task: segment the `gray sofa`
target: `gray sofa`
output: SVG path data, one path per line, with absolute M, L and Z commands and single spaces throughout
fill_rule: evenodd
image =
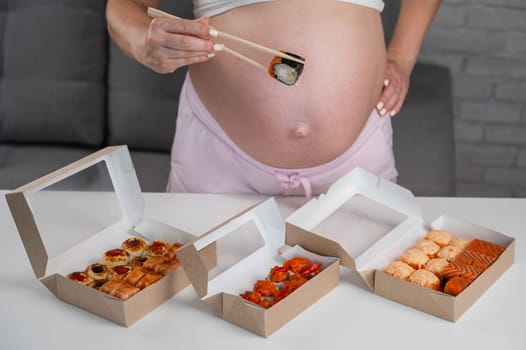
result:
M 129 145 L 142 189 L 147 192 L 164 191 L 169 169 L 169 153 L 174 133 L 179 91 L 185 72 L 184 68 L 167 75 L 156 74 L 123 55 L 107 36 L 105 18 L 105 0 L 0 0 L 0 189 L 12 189 L 84 156 L 107 145 L 124 144 Z M 405 108 L 394 121 L 395 137 L 395 153 L 400 174 L 399 183 L 409 188 L 419 195 L 454 195 L 454 163 L 451 82 L 447 68 L 426 64 L 418 64 L 412 77 L 412 86 Z M 181 1 L 162 2 L 162 8 L 184 17 L 192 17 L 191 0 Z M 388 1 L 383 16 L 387 40 L 394 24 L 398 7 L 397 1 Z

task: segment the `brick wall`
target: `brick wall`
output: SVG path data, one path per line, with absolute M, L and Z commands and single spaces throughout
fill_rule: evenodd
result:
M 526 197 L 526 0 L 443 0 L 442 5 L 422 49 L 420 60 L 444 64 L 451 68 L 453 79 L 453 92 L 455 100 L 455 122 L 457 190 L 459 196 L 503 196 Z

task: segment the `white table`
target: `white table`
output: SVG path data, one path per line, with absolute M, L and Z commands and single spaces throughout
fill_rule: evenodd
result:
M 196 295 L 190 286 L 128 328 L 123 327 L 58 300 L 35 278 L 4 199 L 4 192 L 0 192 L 0 213 L 3 267 L 0 271 L 0 349 L 63 349 L 67 346 L 76 349 L 209 349 L 319 349 L 324 347 L 354 349 L 396 349 L 421 347 L 425 349 L 459 349 L 465 347 L 471 349 L 526 349 L 526 306 L 525 295 L 526 211 L 526 199 L 418 198 L 428 221 L 444 213 L 500 231 L 517 239 L 515 264 L 454 324 L 377 296 L 370 292 L 355 273 L 343 269 L 339 286 L 268 338 L 262 338 L 216 317 Z M 146 194 L 147 215 L 198 235 L 262 198 L 253 196 L 190 195 L 185 194 Z M 299 198 L 279 199 L 285 217 L 301 203 Z

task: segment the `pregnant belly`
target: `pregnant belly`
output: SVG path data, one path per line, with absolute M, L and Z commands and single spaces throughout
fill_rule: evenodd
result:
M 212 18 L 211 23 L 217 29 L 237 35 L 272 48 L 281 49 L 301 55 L 307 60 L 297 86 L 287 86 L 271 78 L 268 74 L 224 52 L 219 52 L 211 61 L 190 67 L 190 76 L 203 103 L 232 140 L 245 152 L 262 163 L 281 168 L 302 168 L 316 166 L 332 160 L 349 148 L 358 136 L 374 107 L 380 93 L 385 71 L 385 48 L 380 16 L 377 11 L 366 7 L 333 1 L 319 0 L 289 0 L 258 3 L 237 8 Z M 256 51 L 222 39 L 217 40 L 265 65 L 270 63 L 272 55 Z

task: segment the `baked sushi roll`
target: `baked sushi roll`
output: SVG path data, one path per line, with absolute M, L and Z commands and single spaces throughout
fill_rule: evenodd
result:
M 410 248 L 403 252 L 403 253 L 400 258 L 401 261 L 404 262 L 412 267 L 416 270 L 423 268 L 429 259 L 428 255 L 423 252 L 422 250 L 415 248 Z
M 130 259 L 130 255 L 123 249 L 117 248 L 119 249 L 114 249 L 106 251 L 103 255 L 102 257 L 102 261 L 107 264 L 112 265 L 110 266 L 124 265 L 128 264 L 128 263 Z
M 278 289 L 276 285 L 271 281 L 267 280 L 257 280 L 253 287 L 253 291 L 258 293 L 262 295 L 260 296 L 267 297 L 273 297 L 278 293 Z
M 110 275 L 110 272 L 111 268 L 109 265 L 100 263 L 95 263 L 88 266 L 85 271 L 93 280 L 101 280 L 108 279 Z
M 133 268 L 139 267 L 143 266 L 144 262 L 148 260 L 149 257 L 147 256 L 135 256 L 131 261 L 129 265 Z
M 439 291 L 441 283 L 439 278 L 433 273 L 427 270 L 423 269 L 419 269 L 414 272 L 409 276 L 408 281 L 423 287 Z
M 261 301 L 260 301 L 259 305 L 264 308 L 267 309 L 271 307 L 276 304 L 276 301 L 272 298 L 268 298 L 262 297 Z
M 156 273 L 159 273 L 163 267 L 162 266 L 166 261 L 167 263 L 167 259 L 162 256 L 148 256 L 146 260 L 143 262 L 142 267 L 145 269 L 152 271 Z
M 434 258 L 429 260 L 426 264 L 424 268 L 429 271 L 438 276 L 436 277 L 442 278 L 445 267 L 449 265 L 449 263 L 446 259 L 442 258 Z
M 131 273 L 132 269 L 132 267 L 128 265 L 120 265 L 112 267 L 110 275 L 112 279 L 116 279 L 123 280 Z
M 115 296 L 117 289 L 122 285 L 123 281 L 117 280 L 109 280 L 101 286 L 100 290 L 105 293 L 108 294 Z
M 462 238 L 456 238 L 458 239 L 454 239 L 448 244 L 454 246 L 461 249 L 461 250 L 465 249 L 470 242 L 469 240 Z
M 141 289 L 135 287 L 124 281 L 114 279 L 106 282 L 100 289 L 100 291 L 118 298 L 124 300 L 126 300 L 135 294 Z
M 287 288 L 291 292 L 302 286 L 306 281 L 307 283 L 307 279 L 303 274 L 294 272 L 283 282 L 285 288 Z
M 181 265 L 180 261 L 176 258 L 175 259 L 164 261 L 166 262 L 162 263 L 158 269 L 158 273 L 162 275 L 165 275 L 171 271 L 177 268 Z
M 441 247 L 448 245 L 452 238 L 449 232 L 442 230 L 431 230 L 423 237 L 426 239 L 432 240 L 436 243 Z
M 87 273 L 78 271 L 77 272 L 73 272 L 67 275 L 68 278 L 76 282 L 84 285 L 88 285 L 92 280 Z
M 118 287 L 114 296 L 115 296 L 123 300 L 127 300 L 141 290 L 137 287 L 129 285 L 129 284 L 122 281 L 122 285 Z
M 138 256 L 142 254 L 147 245 L 146 241 L 143 239 L 139 237 L 131 237 L 123 242 L 120 247 L 127 252 L 132 258 L 136 256 Z
M 439 252 L 441 248 L 438 244 L 431 240 L 427 239 L 422 239 L 415 244 L 414 248 L 420 249 L 421 250 L 427 255 L 431 258 L 435 257 L 438 252 Z
M 437 253 L 437 257 L 443 258 L 449 261 L 453 261 L 461 252 L 461 249 L 455 246 L 454 246 L 449 245 L 444 247 Z
M 168 243 L 162 240 L 154 240 L 146 247 L 144 251 L 144 255 L 151 256 L 162 256 L 168 251 L 169 247 L 170 247 Z
M 321 264 L 319 263 L 315 263 L 308 266 L 301 271 L 301 273 L 305 278 L 310 279 L 314 277 L 321 272 Z
M 243 299 L 247 300 L 256 304 L 258 304 L 260 303 L 262 299 L 262 295 L 259 293 L 252 291 L 245 291 L 245 292 L 240 294 L 240 295 Z
M 303 71 L 304 64 L 287 59 L 281 57 L 275 56 L 271 62 L 269 66 L 269 75 L 284 84 L 290 86 L 295 85 Z M 280 50 L 280 51 L 298 59 L 304 61 L 304 58 L 298 55 Z
M 276 282 L 277 283 L 282 282 L 288 278 L 290 273 L 288 268 L 284 266 L 278 266 L 276 265 L 271 269 L 268 277 L 272 282 Z
M 386 273 L 397 278 L 404 280 L 408 280 L 409 276 L 415 271 L 415 269 L 406 263 L 401 261 L 392 261 L 387 267 L 384 271 Z
M 175 242 L 170 246 L 164 255 L 167 259 L 175 259 L 176 257 L 176 252 L 179 248 L 183 246 L 183 244 L 179 242 Z
M 297 256 L 297 257 L 292 258 L 284 262 L 283 266 L 293 272 L 301 272 L 310 265 L 310 261 L 308 259 L 301 257 Z
M 162 275 L 151 272 L 147 272 L 135 285 L 138 289 L 143 289 L 147 287 L 156 282 L 162 278 Z
M 148 272 L 147 270 L 141 267 L 140 267 L 132 269 L 132 270 L 123 280 L 130 284 L 135 286 L 140 279 L 145 276 Z
M 89 283 L 88 282 L 88 286 L 97 290 L 100 290 L 108 280 L 94 280 Z

